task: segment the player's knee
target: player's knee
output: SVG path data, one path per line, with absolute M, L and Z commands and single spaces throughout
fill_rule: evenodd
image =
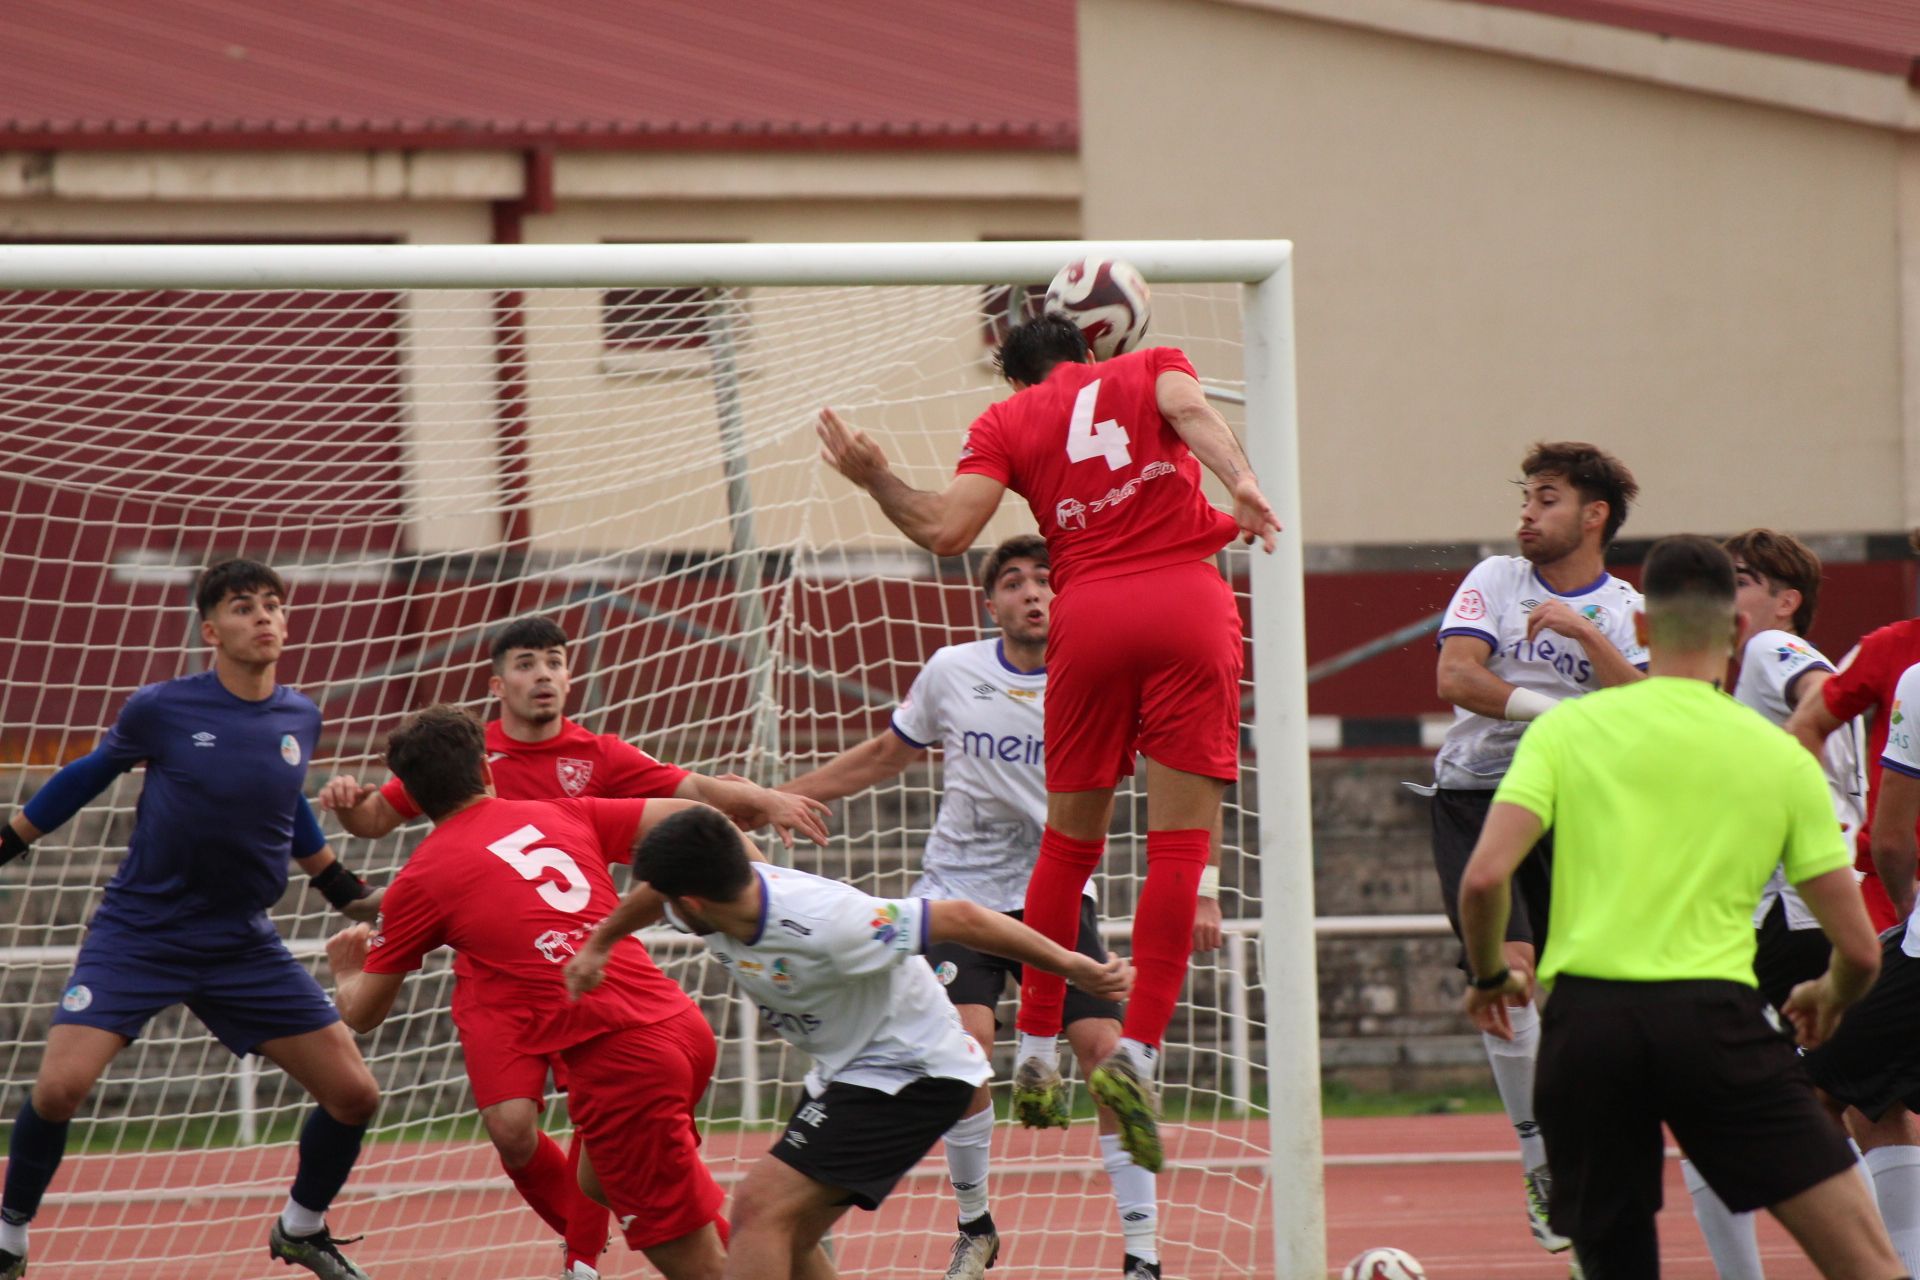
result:
M 31 1093 L 31 1099 L 35 1111 L 42 1119 L 54 1123 L 63 1123 L 70 1120 L 84 1102 L 92 1087 L 93 1080 L 71 1073 L 44 1074 L 36 1080 Z
M 534 1158 L 538 1148 L 538 1132 L 530 1118 L 517 1115 L 499 1117 L 488 1116 L 486 1125 L 489 1137 L 504 1167 L 510 1170 L 522 1168 Z M 584 1189 L 591 1193 L 597 1189 L 597 1180 L 592 1188 L 585 1187 L 588 1180 L 584 1175 L 580 1180 Z
M 327 1090 L 326 1096 L 317 1100 L 332 1118 L 344 1125 L 358 1126 L 370 1123 L 378 1109 L 380 1098 L 379 1086 L 370 1073 L 361 1072 Z

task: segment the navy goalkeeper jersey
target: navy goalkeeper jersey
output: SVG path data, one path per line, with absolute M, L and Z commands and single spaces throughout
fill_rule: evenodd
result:
M 315 854 L 324 844 L 303 794 L 304 779 L 318 740 L 321 716 L 314 702 L 293 688 L 279 685 L 267 699 L 250 702 L 229 692 L 210 671 L 143 687 L 131 695 L 98 751 L 122 772 L 144 762 L 147 769 L 126 856 L 91 924 L 94 930 L 128 930 L 143 938 L 171 935 L 195 949 L 275 934 L 265 912 L 285 892 L 290 858 Z

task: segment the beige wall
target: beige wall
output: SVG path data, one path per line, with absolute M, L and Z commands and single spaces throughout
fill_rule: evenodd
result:
M 1313 543 L 1500 540 L 1510 531 L 1514 494 L 1502 484 L 1531 438 L 1584 437 L 1607 444 L 1637 469 L 1646 492 L 1630 533 L 1733 529 L 1762 521 L 1810 533 L 1899 528 L 1905 519 L 1896 132 L 1226 3 L 1185 0 L 1083 0 L 1080 20 L 1087 236 L 1278 236 L 1296 240 L 1306 538 Z

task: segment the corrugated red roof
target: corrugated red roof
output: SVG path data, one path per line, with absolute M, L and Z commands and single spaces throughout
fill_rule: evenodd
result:
M 1920 0 L 1472 0 L 1477 3 L 1528 10 L 1655 33 L 1897 75 L 1920 84 Z
M 0 6 L 0 146 L 478 145 L 653 146 L 956 146 L 1073 149 L 1079 138 L 1073 0 L 339 0 L 8 0 Z

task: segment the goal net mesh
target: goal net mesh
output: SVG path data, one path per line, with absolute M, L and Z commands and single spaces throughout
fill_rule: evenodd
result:
M 872 505 L 818 460 L 812 420 L 828 404 L 873 434 L 910 483 L 944 484 L 968 421 L 1004 391 L 988 363 L 994 328 L 1036 290 L 951 287 L 540 290 L 0 292 L 0 435 L 3 439 L 1 799 L 12 813 L 62 764 L 92 749 L 131 689 L 205 668 L 190 584 L 203 564 L 239 554 L 273 563 L 288 580 L 292 636 L 278 675 L 319 703 L 326 723 L 308 794 L 337 771 L 380 782 L 382 738 L 411 707 L 455 700 L 487 713 L 487 638 L 504 619 L 536 612 L 556 617 L 573 637 L 570 717 L 690 769 L 778 782 L 886 728 L 887 714 L 935 647 L 986 635 L 974 556 L 941 561 L 907 544 Z M 75 1118 L 66 1161 L 32 1232 L 35 1275 L 259 1276 L 268 1219 L 284 1201 L 308 1098 L 271 1063 L 231 1057 L 184 1008 L 172 1008 L 119 1056 Z M 448 1008 L 452 975 L 443 951 L 406 983 L 392 1017 L 361 1043 L 385 1094 L 366 1148 L 330 1219 L 375 1276 L 555 1276 L 559 1241 L 515 1194 L 477 1122 Z M 1255 961 L 1259 907 L 1250 762 L 1229 797 L 1222 871 L 1228 947 L 1197 958 L 1164 1055 L 1171 1161 L 1159 1184 L 1162 1249 L 1170 1276 L 1242 1276 L 1269 1265 L 1263 1002 Z M 9 1118 L 34 1075 L 85 924 L 124 851 L 142 781 L 137 769 L 0 875 L 0 1014 Z M 1067 1278 L 1118 1268 L 1123 1242 L 1085 1102 L 1072 1130 L 1030 1134 L 1004 1122 L 994 1132 L 993 1209 L 1021 1275 Z M 685 938 L 648 933 L 656 958 L 698 998 L 721 1040 L 720 1066 L 703 1102 L 707 1158 L 729 1186 L 766 1148 L 796 1099 L 805 1061 L 764 1032 Z M 835 806 L 832 843 L 795 849 L 794 864 L 885 895 L 906 894 L 941 791 L 938 753 L 900 779 Z M 846 1275 L 937 1275 L 952 1235 L 953 1201 L 938 1146 L 879 1213 L 844 1218 L 831 1243 Z M 1185 347 L 1237 429 L 1242 372 L 1238 287 L 1160 285 L 1150 340 Z M 1120 948 L 1144 874 L 1144 798 L 1127 786 L 1097 886 Z M 327 986 L 320 946 L 341 921 L 296 871 L 272 919 Z M 389 880 L 427 830 L 415 823 L 375 843 L 349 839 L 323 814 L 334 848 L 377 884 Z M 1011 496 L 980 543 L 1032 530 L 1027 510 Z M 653 1274 L 619 1243 L 601 1259 L 607 1276 Z M 564 1097 L 552 1094 L 542 1122 L 565 1141 Z M 1222 563 L 1243 594 L 1246 562 L 1236 549 Z M 1010 1027 L 995 1058 L 1000 1092 L 1009 1073 Z

